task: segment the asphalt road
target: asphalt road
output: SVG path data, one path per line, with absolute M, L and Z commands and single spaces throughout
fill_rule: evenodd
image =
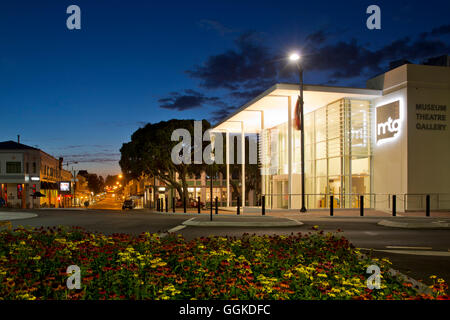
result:
M 450 284 L 450 230 L 437 230 L 423 229 L 417 230 L 392 228 L 376 225 L 383 218 L 340 218 L 336 217 L 330 218 L 319 217 L 315 218 L 298 218 L 304 225 L 298 227 L 278 228 L 262 228 L 186 227 L 176 231 L 187 239 L 191 239 L 202 236 L 215 235 L 240 237 L 243 233 L 256 234 L 288 234 L 302 232 L 311 232 L 314 225 L 327 232 L 335 232 L 339 229 L 357 247 L 384 251 L 372 251 L 373 256 L 389 258 L 393 263 L 394 268 L 418 280 L 423 280 L 427 283 L 429 275 L 436 275 L 445 279 Z M 45 226 L 56 226 L 61 225 L 82 227 L 89 231 L 100 232 L 108 234 L 115 233 L 124 233 L 139 234 L 143 232 L 155 232 L 162 233 L 181 225 L 183 221 L 198 217 L 196 214 L 188 215 L 181 214 L 177 215 L 156 213 L 140 210 L 116 210 L 94 209 L 81 210 L 59 209 L 43 209 L 32 211 L 39 215 L 35 218 L 12 221 L 14 227 L 19 225 L 36 227 Z M 105 202 L 102 207 L 110 207 L 112 202 Z M 101 208 L 100 202 L 95 208 Z M 232 219 L 240 219 L 235 215 Z

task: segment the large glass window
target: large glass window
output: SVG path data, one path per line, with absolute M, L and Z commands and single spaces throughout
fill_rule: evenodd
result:
M 342 99 L 305 114 L 304 128 L 305 132 L 305 187 L 307 204 L 309 208 L 321 208 L 329 206 L 328 197 L 332 193 L 335 197 L 335 207 L 357 207 L 357 195 L 367 194 L 371 192 L 371 156 L 370 133 L 371 106 L 369 101 L 363 100 Z M 263 165 L 262 173 L 265 174 L 264 181 L 263 194 L 270 195 L 269 199 L 272 207 L 286 207 L 288 164 L 288 129 L 287 122 L 272 128 L 263 131 L 263 156 L 270 161 Z M 299 198 L 298 188 L 301 170 L 300 156 L 301 152 L 300 131 L 293 129 L 292 157 L 293 203 L 294 208 L 300 204 L 295 199 Z M 366 206 L 370 206 L 370 197 L 365 201 Z

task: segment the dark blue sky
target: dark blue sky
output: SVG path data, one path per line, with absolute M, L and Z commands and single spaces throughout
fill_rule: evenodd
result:
M 307 83 L 364 87 L 366 79 L 384 70 L 390 61 L 404 57 L 416 63 L 430 56 L 449 53 L 450 37 L 450 3 L 446 1 L 229 1 L 150 1 L 80 0 L 26 1 L 17 0 L 0 2 L 0 141 L 13 140 L 20 134 L 22 143 L 38 147 L 55 156 L 64 156 L 65 160 L 81 162 L 74 167 L 102 174 L 119 172 L 120 147 L 138 127 L 145 123 L 176 118 L 204 118 L 215 120 L 243 103 L 250 97 L 278 81 L 294 80 L 282 59 L 294 48 L 300 48 L 307 57 L 305 79 Z M 367 30 L 365 9 L 373 3 L 381 7 L 381 30 Z M 81 30 L 67 30 L 66 25 L 66 7 L 76 3 L 81 9 Z

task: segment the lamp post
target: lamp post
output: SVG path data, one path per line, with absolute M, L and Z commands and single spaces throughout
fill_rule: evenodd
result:
M 297 116 L 298 116 L 300 120 L 301 142 L 301 186 L 302 190 L 301 199 L 301 207 L 300 212 L 304 213 L 307 211 L 305 205 L 305 179 L 304 156 L 304 114 L 303 87 L 303 69 L 301 63 L 299 62 L 300 58 L 299 54 L 294 53 L 289 56 L 290 61 L 295 62 L 297 65 L 299 72 L 299 89 L 300 93 L 299 98 L 299 108 Z

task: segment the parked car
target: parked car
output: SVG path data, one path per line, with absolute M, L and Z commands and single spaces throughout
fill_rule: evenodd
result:
M 134 200 L 125 200 L 122 205 L 122 210 L 129 209 L 134 209 L 135 205 L 133 201 Z

